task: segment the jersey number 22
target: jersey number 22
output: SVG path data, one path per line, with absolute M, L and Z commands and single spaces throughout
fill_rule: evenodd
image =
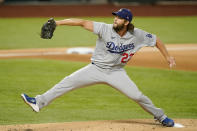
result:
M 130 60 L 131 56 L 135 55 L 132 53 L 130 55 L 127 53 L 123 53 L 122 56 L 123 56 L 121 60 L 122 63 L 126 63 Z

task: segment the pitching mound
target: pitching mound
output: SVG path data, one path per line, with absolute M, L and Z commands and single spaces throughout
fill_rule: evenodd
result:
M 173 127 L 164 127 L 159 124 L 160 123 L 155 123 L 155 121 L 151 119 L 133 119 L 131 120 L 123 120 L 103 121 L 98 121 L 78 122 L 73 122 L 57 123 L 37 124 L 16 125 L 12 125 L 0 126 L 0 130 L 7 131 L 196 131 L 197 129 L 197 120 L 195 119 L 175 119 L 175 122 L 184 125 L 184 127 L 183 128 Z

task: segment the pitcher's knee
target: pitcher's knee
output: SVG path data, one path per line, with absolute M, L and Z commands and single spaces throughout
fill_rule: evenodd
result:
M 137 93 L 139 94 L 135 94 L 135 95 L 131 97 L 134 101 L 141 101 L 144 95 L 141 93 Z

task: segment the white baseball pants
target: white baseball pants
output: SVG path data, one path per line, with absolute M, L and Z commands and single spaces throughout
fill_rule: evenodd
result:
M 95 84 L 100 83 L 104 83 L 118 90 L 129 98 L 133 100 L 139 104 L 144 110 L 151 114 L 158 119 L 162 121 L 162 120 L 166 118 L 166 116 L 162 110 L 163 109 L 157 108 L 156 108 L 148 97 L 142 94 L 142 93 L 137 87 L 134 82 L 130 79 L 124 69 L 104 69 L 100 68 L 93 64 L 90 64 L 66 77 L 52 88 L 43 94 L 42 95 L 38 95 L 36 96 L 36 100 L 38 104 L 40 109 L 47 105 L 52 101 L 58 97 L 72 90 L 86 86 Z

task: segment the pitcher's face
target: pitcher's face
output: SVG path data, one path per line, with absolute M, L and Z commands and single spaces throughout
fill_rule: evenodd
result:
M 113 24 L 113 29 L 117 31 L 119 31 L 123 29 L 125 25 L 126 27 L 127 25 L 126 24 L 126 20 L 119 17 L 120 16 L 115 16 Z

